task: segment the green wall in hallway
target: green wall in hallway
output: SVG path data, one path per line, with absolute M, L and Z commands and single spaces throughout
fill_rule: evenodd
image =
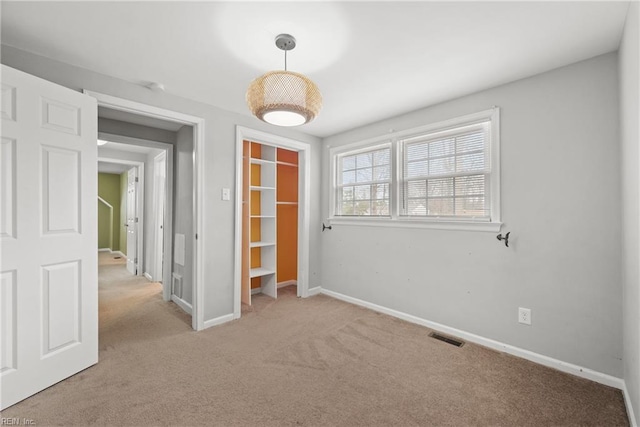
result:
M 98 173 L 98 195 L 113 207 L 113 217 L 112 228 L 113 232 L 112 239 L 112 247 L 109 248 L 114 251 L 121 250 L 120 240 L 120 226 L 121 198 L 120 175 L 116 174 L 102 173 Z M 109 211 L 104 204 L 98 201 L 98 244 L 99 248 L 109 247 Z

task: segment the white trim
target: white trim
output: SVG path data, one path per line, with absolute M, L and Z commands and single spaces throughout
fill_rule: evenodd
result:
M 635 416 L 634 411 L 633 405 L 626 385 L 626 381 L 624 381 L 622 390 L 624 398 L 627 414 L 631 427 L 638 427 Z
M 298 280 L 297 295 L 304 298 L 308 297 L 309 277 L 310 213 L 311 151 L 311 145 L 303 142 L 236 125 L 236 166 L 235 217 L 234 286 L 233 315 L 236 319 L 241 317 L 241 286 L 242 244 L 242 197 L 243 175 L 243 140 L 249 140 L 263 144 L 298 152 L 298 175 L 299 179 L 298 186 L 298 200 L 299 204 L 298 215 Z
M 144 276 L 148 281 L 152 282 L 154 281 L 151 275 L 147 272 L 146 273 L 145 271 Z
M 126 255 L 124 255 L 124 253 L 118 250 L 119 251 L 112 251 L 112 254 L 117 255 L 125 259 L 126 259 Z
M 277 283 L 277 287 L 278 289 L 290 286 L 297 286 L 297 280 L 286 280 L 288 281 L 284 281 Z
M 171 300 L 186 312 L 190 315 L 192 315 L 193 308 L 192 305 L 180 298 L 175 295 L 171 295 Z
M 262 287 L 258 287 L 260 288 L 252 288 L 251 291 L 251 295 L 254 295 L 262 292 Z
M 433 329 L 498 351 L 503 352 L 567 373 L 619 389 L 623 389 L 625 380 L 606 374 L 602 373 L 577 365 L 559 360 L 524 349 L 480 336 L 405 313 L 342 294 L 323 288 L 321 293 L 334 298 L 398 318 L 406 321 Z
M 457 221 L 438 220 L 396 219 L 389 218 L 353 217 L 335 217 L 328 219 L 328 225 L 370 226 L 375 227 L 415 228 L 456 230 L 463 231 L 474 231 L 499 232 L 502 226 L 502 222 L 479 222 Z
M 319 286 L 315 286 L 317 287 L 310 288 L 308 291 L 308 296 L 313 296 L 322 293 L 322 288 Z
M 83 92 L 97 99 L 99 106 L 145 116 L 193 126 L 194 148 L 194 180 L 193 185 L 194 213 L 194 235 L 203 236 L 204 202 L 205 187 L 204 174 L 204 156 L 205 120 L 202 118 L 133 101 L 87 90 L 83 90 Z M 194 330 L 204 329 L 204 264 L 202 260 L 206 259 L 203 248 L 203 239 L 194 239 L 194 251 L 195 261 L 193 265 L 193 307 L 192 326 Z M 172 283 L 171 275 L 173 270 L 172 250 L 168 250 L 165 254 L 165 262 L 163 268 L 163 284 Z M 167 184 L 173 183 L 173 166 L 173 157 L 171 156 L 167 161 L 168 170 L 167 175 Z M 166 211 L 169 216 L 172 211 L 173 193 L 168 191 L 166 201 L 167 205 L 171 208 Z M 173 240 L 172 232 L 165 234 L 165 246 L 172 249 Z M 167 216 L 166 223 L 170 223 L 173 219 Z M 166 296 L 166 287 L 162 296 Z
M 209 328 L 215 326 L 234 320 L 234 315 L 232 314 L 228 314 L 219 317 L 207 320 L 204 322 L 203 329 Z
M 107 252 L 111 253 L 112 252 L 111 248 L 100 248 L 99 247 L 98 252 Z

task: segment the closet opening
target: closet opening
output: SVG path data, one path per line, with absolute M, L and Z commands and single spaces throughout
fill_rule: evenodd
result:
M 275 299 L 284 292 L 302 297 L 309 296 L 308 274 L 309 232 L 309 197 L 308 190 L 310 145 L 244 128 L 238 127 L 237 151 L 236 200 L 236 266 L 234 318 L 240 318 L 243 305 L 252 306 L 252 299 L 261 294 Z
M 277 299 L 278 288 L 297 286 L 298 194 L 298 152 L 243 139 L 243 156 L 242 241 L 242 267 L 241 300 L 243 304 L 251 305 L 251 295 L 261 293 Z

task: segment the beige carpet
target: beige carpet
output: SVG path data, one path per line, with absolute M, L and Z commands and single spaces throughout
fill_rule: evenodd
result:
M 471 344 L 458 348 L 428 337 L 430 330 L 323 296 L 301 299 L 295 298 L 295 288 L 284 288 L 278 301 L 258 294 L 252 307 L 237 321 L 197 333 L 190 329 L 190 319 L 175 304 L 162 302 L 160 285 L 127 275 L 121 263 L 100 266 L 100 363 L 2 412 L 2 417 L 26 417 L 41 425 L 232 425 L 287 426 L 335 425 L 350 426 L 394 425 L 473 426 L 557 426 L 564 425 L 623 426 L 628 424 L 620 391 Z

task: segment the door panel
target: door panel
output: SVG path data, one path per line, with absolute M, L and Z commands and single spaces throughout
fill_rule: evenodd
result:
M 98 356 L 97 251 L 97 144 L 97 108 L 95 99 L 2 65 L 2 130 L 0 186 L 0 251 L 0 345 L 0 408 L 5 408 L 96 363 Z
M 43 229 L 45 234 L 66 233 L 80 233 L 79 218 L 79 209 L 80 203 L 79 186 L 81 178 L 79 175 L 81 171 L 79 162 L 80 150 L 71 150 L 48 146 L 43 146 L 41 155 L 42 161 L 42 168 L 41 172 L 42 180 Z
M 15 175 L 16 171 L 15 164 L 15 140 L 13 139 L 2 137 L 0 144 L 0 201 L 2 202 L 0 206 L 0 238 L 5 237 L 11 238 L 15 237 L 15 199 L 16 195 L 15 180 Z

